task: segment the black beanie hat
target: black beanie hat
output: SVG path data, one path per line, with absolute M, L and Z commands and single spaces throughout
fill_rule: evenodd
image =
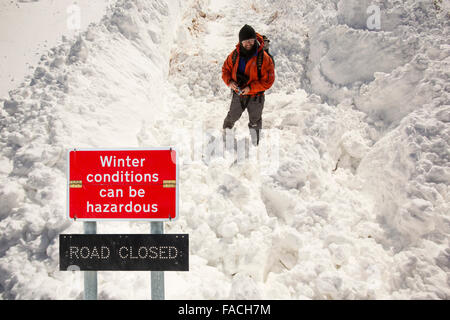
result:
M 250 26 L 246 24 L 241 29 L 239 33 L 239 42 L 250 39 L 255 39 L 256 37 L 256 33 L 254 29 Z

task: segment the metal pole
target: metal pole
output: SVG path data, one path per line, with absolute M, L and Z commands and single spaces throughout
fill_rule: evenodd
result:
M 163 300 L 165 299 L 164 288 L 164 271 L 151 271 L 151 299 L 154 300 Z M 163 234 L 164 232 L 163 226 L 163 222 L 151 222 L 151 234 Z
M 97 271 L 84 271 L 84 299 L 87 300 L 97 300 Z M 87 234 L 96 234 L 96 222 L 84 222 L 84 233 Z

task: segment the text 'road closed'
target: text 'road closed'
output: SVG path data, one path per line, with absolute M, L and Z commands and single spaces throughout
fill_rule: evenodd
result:
M 129 270 L 142 271 L 146 270 L 153 271 L 188 271 L 189 267 L 188 262 L 189 247 L 187 234 L 130 234 L 126 235 L 112 234 L 94 234 L 90 235 L 80 234 L 64 234 L 60 236 L 60 270 Z

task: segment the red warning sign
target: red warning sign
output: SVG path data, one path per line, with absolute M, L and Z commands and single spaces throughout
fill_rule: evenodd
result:
M 177 153 L 174 148 L 162 148 L 160 149 L 124 149 L 116 150 L 78 149 L 70 150 L 68 154 L 68 206 L 69 218 L 84 220 L 149 220 L 156 221 L 178 219 L 178 182 Z

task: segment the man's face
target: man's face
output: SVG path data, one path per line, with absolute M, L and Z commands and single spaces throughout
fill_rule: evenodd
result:
M 255 39 L 250 39 L 242 41 L 242 46 L 247 50 L 251 50 L 255 42 Z

